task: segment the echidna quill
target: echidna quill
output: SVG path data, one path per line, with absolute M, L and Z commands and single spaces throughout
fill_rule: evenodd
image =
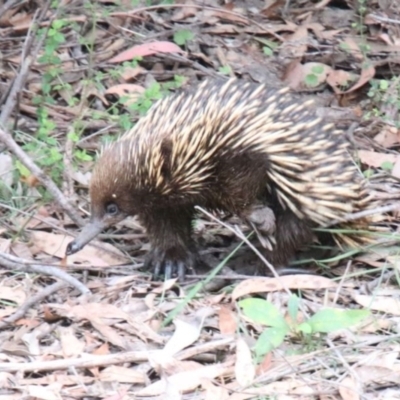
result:
M 312 102 L 303 100 L 286 89 L 274 89 L 263 85 L 233 79 L 228 81 L 208 80 L 195 87 L 159 100 L 143 118 L 128 132 L 104 151 L 94 169 L 90 185 L 91 213 L 90 221 L 77 238 L 67 246 L 67 255 L 74 254 L 104 229 L 130 216 L 137 215 L 147 231 L 152 246 L 145 263 L 156 275 L 177 276 L 183 281 L 186 270 L 192 270 L 199 261 L 192 235 L 192 223 L 196 213 L 195 206 L 237 215 L 259 230 L 260 237 L 266 238 L 266 257 L 276 266 L 284 266 L 298 248 L 312 239 L 312 228 L 329 225 L 333 221 L 342 219 L 345 215 L 365 209 L 370 202 L 363 179 L 349 152 L 344 133 L 317 117 Z M 368 226 L 369 219 L 351 223 L 349 227 Z M 261 210 L 264 220 L 257 215 Z

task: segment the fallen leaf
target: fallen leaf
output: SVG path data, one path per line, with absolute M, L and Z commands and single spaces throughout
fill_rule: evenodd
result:
M 340 395 L 343 400 L 359 400 L 360 396 L 357 382 L 355 382 L 353 378 L 349 377 L 347 377 L 341 381 L 339 385 L 339 391 Z
M 108 367 L 101 371 L 99 377 L 103 382 L 110 382 L 131 383 L 133 384 L 137 383 L 141 383 L 143 384 L 147 382 L 147 378 L 145 373 L 138 370 L 134 370 L 130 368 L 118 366 L 113 365 L 113 366 Z
M 218 315 L 219 319 L 219 328 L 221 333 L 227 335 L 234 335 L 237 329 L 237 319 L 235 314 L 231 309 L 224 305 L 221 305 L 219 309 Z
M 241 387 L 246 387 L 250 385 L 253 381 L 255 376 L 255 366 L 254 366 L 250 349 L 246 342 L 241 338 L 239 338 L 236 343 L 236 355 L 235 372 L 235 376 L 237 381 Z
M 277 278 L 268 278 L 264 277 L 247 279 L 236 286 L 232 294 L 232 299 L 235 300 L 247 294 L 256 293 L 278 291 L 282 290 L 283 288 L 294 289 L 313 289 L 317 290 L 337 287 L 337 283 L 327 278 L 321 276 L 301 274 L 302 275 L 288 275 Z
M 400 301 L 398 298 L 382 296 L 378 297 L 373 295 L 372 296 L 366 295 L 358 295 L 356 294 L 352 296 L 356 302 L 364 307 L 372 310 L 379 311 L 393 315 L 400 316 Z
M 390 163 L 395 164 L 399 157 L 395 154 L 381 153 L 365 150 L 359 150 L 358 152 L 358 156 L 362 163 L 375 168 L 379 168 L 385 163 Z
M 68 256 L 68 263 L 76 263 L 80 265 L 95 265 L 99 267 L 104 267 L 112 265 L 117 265 L 125 262 L 129 262 L 129 259 L 115 247 L 108 243 L 102 243 L 100 249 L 89 244 L 77 253 L 71 256 Z M 42 251 L 50 255 L 63 259 L 65 256 L 66 245 L 74 238 L 67 235 L 61 235 L 40 231 L 36 232 L 31 232 L 31 242 Z M 102 250 L 107 249 L 111 251 L 109 252 Z
M 110 59 L 108 62 L 113 63 L 118 63 L 131 60 L 137 57 L 143 57 L 160 53 L 185 53 L 182 49 L 174 43 L 165 41 L 159 41 L 157 42 L 152 42 L 139 45 L 133 47 L 129 49 Z

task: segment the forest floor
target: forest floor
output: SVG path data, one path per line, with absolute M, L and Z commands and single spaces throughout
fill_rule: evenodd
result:
M 89 0 L 22 1 L 10 0 L 0 3 L 0 400 L 23 399 L 108 399 L 204 399 L 208 400 L 281 399 L 400 399 L 400 281 L 397 236 L 400 165 L 400 6 L 397 0 L 335 0 L 167 1 Z M 318 256 L 320 249 L 311 249 L 281 276 L 253 277 L 241 270 L 255 257 L 252 248 L 235 231 L 236 220 L 219 221 L 200 214 L 194 229 L 202 254 L 212 266 L 223 270 L 188 276 L 185 283 L 152 281 L 150 273 L 141 269 L 149 244 L 144 230 L 134 218 L 125 220 L 74 255 L 65 258 L 65 248 L 89 214 L 88 183 L 100 147 L 130 128 L 159 98 L 209 77 L 234 77 L 279 87 L 287 85 L 307 98 L 314 98 L 319 116 L 342 127 L 358 150 L 358 164 L 384 205 L 391 206 L 383 224 L 391 230 L 367 249 L 343 250 L 333 256 Z

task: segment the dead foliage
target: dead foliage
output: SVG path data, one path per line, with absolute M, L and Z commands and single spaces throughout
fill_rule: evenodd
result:
M 395 0 L 207 1 L 190 0 L 157 2 L 98 0 L 23 1 L 8 0 L 0 4 L 0 291 L 0 400 L 23 399 L 230 399 L 400 399 L 399 319 L 400 315 L 399 258 L 395 240 L 392 246 L 375 246 L 368 251 L 318 262 L 315 275 L 306 266 L 303 275 L 289 269 L 284 277 L 243 277 L 227 269 L 194 294 L 192 287 L 200 278 L 192 276 L 183 287 L 174 281 L 152 282 L 148 273 L 139 270 L 148 247 L 145 233 L 135 220 L 127 220 L 72 257 L 64 258 L 65 247 L 86 218 L 88 182 L 96 153 L 104 143 L 130 127 L 160 95 L 210 76 L 235 76 L 277 86 L 285 84 L 309 97 L 317 98 L 319 115 L 348 129 L 350 139 L 359 149 L 360 168 L 370 177 L 379 195 L 393 204 L 387 223 L 397 232 L 400 167 L 399 145 L 400 71 L 400 6 Z M 254 345 L 266 328 L 248 319 L 239 309 L 239 301 L 250 296 L 270 300 L 285 320 L 298 325 L 325 307 L 347 310 L 370 309 L 370 316 L 351 328 L 308 336 L 292 330 L 280 346 L 255 360 Z M 233 232 L 203 215 L 195 226 L 204 256 L 215 265 L 225 259 L 240 241 Z M 298 313 L 291 315 L 293 292 L 302 298 Z M 229 266 L 246 264 L 246 259 L 236 255 Z M 238 253 L 252 252 L 245 244 Z

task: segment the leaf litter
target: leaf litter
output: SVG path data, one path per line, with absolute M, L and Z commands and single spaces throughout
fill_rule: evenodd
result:
M 180 287 L 174 279 L 163 283 L 151 281 L 149 274 L 140 271 L 148 245 L 145 233 L 136 220 L 127 220 L 72 257 L 64 258 L 65 246 L 76 231 L 76 220 L 43 190 L 43 182 L 18 159 L 3 150 L 0 154 L 0 399 L 214 399 L 229 400 L 261 398 L 294 399 L 397 399 L 400 382 L 398 247 L 376 248 L 362 254 L 319 260 L 319 274 L 299 274 L 292 271 L 281 277 L 249 277 L 239 267 L 236 275 L 225 269 L 212 281 L 217 287 L 206 286 L 193 293 L 196 276 Z M 206 76 L 229 75 L 277 85 L 286 84 L 308 97 L 317 98 L 324 117 L 342 126 L 343 121 L 334 110 L 351 111 L 347 116 L 358 123 L 349 135 L 360 150 L 358 158 L 365 173 L 373 171 L 371 182 L 384 199 L 399 200 L 399 98 L 400 7 L 394 2 L 309 1 L 287 2 L 278 0 L 242 2 L 192 1 L 150 5 L 146 2 L 84 2 L 69 0 L 54 8 L 44 2 L 6 2 L 0 6 L 0 128 L 9 130 L 20 147 L 78 206 L 79 219 L 87 208 L 87 188 L 96 152 L 140 117 L 156 99 L 183 84 L 191 84 Z M 289 331 L 282 344 L 265 354 L 256 354 L 256 342 L 267 328 L 244 317 L 237 302 L 250 297 L 268 300 L 284 321 L 302 324 L 322 310 L 371 310 L 369 317 L 349 328 L 309 336 Z M 201 218 L 194 229 L 212 266 L 222 261 L 239 242 L 234 235 L 216 222 Z M 9 267 L 10 259 L 56 266 L 84 283 L 91 294 L 81 294 L 78 288 L 58 282 L 60 278 Z M 34 25 L 47 32 L 47 37 L 35 51 L 31 41 L 36 43 Z M 22 82 L 15 103 L 8 103 L 10 86 L 20 78 Z M 232 266 L 250 265 L 242 247 L 232 261 Z M 179 307 L 183 308 L 166 327 L 164 321 Z M 397 230 L 398 211 L 394 210 L 390 223 Z M 293 292 L 299 297 L 300 308 L 293 306 Z M 22 69 L 28 59 L 30 63 L 25 75 Z

